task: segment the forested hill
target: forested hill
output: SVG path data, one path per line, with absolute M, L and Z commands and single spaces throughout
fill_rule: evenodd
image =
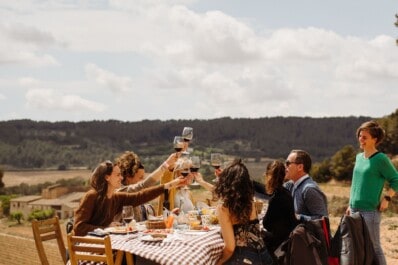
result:
M 320 161 L 331 156 L 345 145 L 352 145 L 357 146 L 355 135 L 356 128 L 363 122 L 371 118 L 366 117 L 311 118 L 307 117 L 274 117 L 255 119 L 241 118 L 237 119 L 223 118 L 208 120 L 145 120 L 138 122 L 125 122 L 114 120 L 105 121 L 69 122 L 39 122 L 28 120 L 16 120 L 0 122 L 0 166 L 7 168 L 47 168 L 92 167 L 100 161 L 107 159 L 113 159 L 122 152 L 126 150 L 132 150 L 137 153 L 143 158 L 169 154 L 173 151 L 172 142 L 175 135 L 180 135 L 184 126 L 194 127 L 194 139 L 191 145 L 194 151 L 205 158 L 213 151 L 236 156 L 257 158 L 264 157 L 277 158 L 286 157 L 290 150 L 298 148 L 307 150 L 312 156 L 315 161 Z

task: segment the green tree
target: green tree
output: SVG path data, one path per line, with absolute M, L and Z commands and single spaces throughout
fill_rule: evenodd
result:
M 379 150 L 385 153 L 393 155 L 398 154 L 398 108 L 395 112 L 388 116 L 377 121 L 381 124 L 380 125 L 385 129 L 386 134 L 385 138 L 382 142 L 378 147 Z
M 356 152 L 355 148 L 350 145 L 346 145 L 348 146 L 345 146 L 340 150 L 335 153 L 331 159 L 331 164 L 330 171 L 334 179 L 338 180 L 339 181 L 345 180 L 346 181 L 351 181 L 352 179 L 352 175 L 355 162 Z
M 10 216 L 12 220 L 15 220 L 19 223 L 17 224 L 21 224 L 21 220 L 23 219 L 23 213 L 20 211 L 15 211 L 17 212 L 12 212 L 10 215 Z
M 324 183 L 329 181 L 330 179 L 331 181 L 330 163 L 330 159 L 326 159 L 320 163 L 316 163 L 313 165 L 310 173 L 313 178 L 316 182 Z
M 9 215 L 10 211 L 10 201 L 11 199 L 16 197 L 16 195 L 1 195 L 0 198 L 3 209 L 3 214 L 7 216 Z

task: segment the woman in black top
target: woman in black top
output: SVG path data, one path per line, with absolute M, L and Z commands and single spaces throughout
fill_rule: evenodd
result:
M 270 197 L 267 211 L 263 219 L 263 226 L 266 230 L 264 240 L 270 253 L 273 253 L 278 246 L 289 237 L 290 232 L 293 230 L 298 223 L 298 221 L 295 215 L 293 199 L 289 191 L 283 187 L 285 172 L 285 167 L 283 162 L 276 160 L 267 165 L 265 176 L 265 193 Z

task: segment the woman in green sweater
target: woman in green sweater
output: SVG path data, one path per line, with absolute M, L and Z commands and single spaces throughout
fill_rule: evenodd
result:
M 347 214 L 358 212 L 363 216 L 368 228 L 371 238 L 373 242 L 376 255 L 380 265 L 386 265 L 386 260 L 380 242 L 380 226 L 381 212 L 387 209 L 392 196 L 398 191 L 398 173 L 387 155 L 377 150 L 377 146 L 381 143 L 385 135 L 384 130 L 374 121 L 369 121 L 364 123 L 358 128 L 356 133 L 360 147 L 364 152 L 357 154 L 353 173 L 352 184 L 350 194 L 349 208 L 347 210 Z M 390 188 L 382 195 L 385 182 L 388 182 Z

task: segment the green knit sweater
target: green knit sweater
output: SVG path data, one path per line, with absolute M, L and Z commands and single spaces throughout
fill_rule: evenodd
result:
M 387 181 L 392 189 L 398 192 L 398 173 L 391 161 L 384 153 L 379 152 L 369 158 L 364 157 L 363 153 L 357 154 L 353 174 L 350 196 L 350 207 L 356 209 L 367 211 L 371 211 L 376 210 L 380 202 L 381 194 L 383 190 L 384 184 Z

